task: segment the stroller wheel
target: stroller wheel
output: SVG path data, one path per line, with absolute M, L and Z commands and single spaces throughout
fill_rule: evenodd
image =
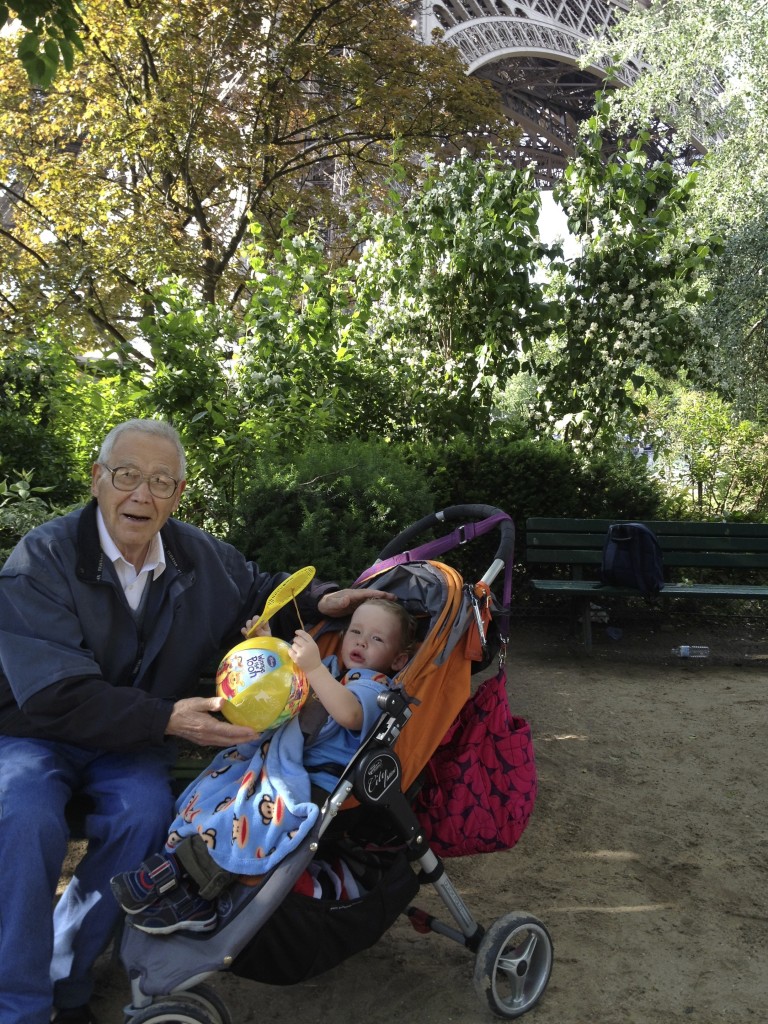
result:
M 224 1003 L 213 989 L 205 985 L 199 985 L 187 991 L 172 994 L 156 1001 L 150 1006 L 129 1014 L 125 1024 L 232 1024 L 232 1019 Z
M 514 911 L 495 921 L 482 938 L 476 956 L 474 975 L 474 985 L 479 996 L 497 1016 L 512 1019 L 520 1016 L 532 1008 L 542 995 L 548 983 L 553 963 L 553 947 L 551 938 L 545 926 L 535 917 Z

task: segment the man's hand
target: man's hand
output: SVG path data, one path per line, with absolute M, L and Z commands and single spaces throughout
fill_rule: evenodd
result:
M 318 610 L 323 616 L 332 617 L 341 617 L 351 614 L 359 605 L 372 598 L 378 598 L 388 600 L 396 600 L 395 595 L 387 592 L 376 590 L 348 588 L 325 594 L 321 597 L 318 603 Z
M 180 737 L 192 743 L 202 746 L 226 747 L 249 742 L 255 739 L 258 734 L 250 728 L 221 721 L 213 716 L 220 709 L 226 698 L 220 697 L 211 698 L 194 698 L 182 699 L 175 704 L 165 731 L 166 735 Z

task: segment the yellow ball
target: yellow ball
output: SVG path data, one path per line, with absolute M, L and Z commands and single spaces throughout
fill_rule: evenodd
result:
M 222 660 L 217 670 L 216 681 L 217 694 L 225 698 L 221 711 L 225 718 L 235 724 L 249 726 L 259 733 L 276 728 L 296 715 L 306 700 L 309 689 L 306 677 L 294 664 L 290 656 L 290 647 L 285 641 L 267 636 L 248 639 L 234 647 Z

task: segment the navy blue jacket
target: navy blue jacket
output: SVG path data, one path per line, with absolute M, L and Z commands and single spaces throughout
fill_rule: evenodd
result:
M 98 750 L 123 750 L 162 744 L 173 701 L 193 694 L 201 672 L 227 648 L 242 640 L 240 630 L 246 619 L 261 610 L 268 595 L 288 574 L 266 574 L 231 546 L 192 526 L 170 518 L 161 531 L 167 569 L 151 583 L 142 626 L 137 625 L 113 568 L 99 546 L 95 499 L 88 506 L 34 529 L 20 541 L 0 571 L 0 734 L 54 739 Z M 317 620 L 317 600 L 335 585 L 314 583 L 298 599 L 303 621 Z M 290 604 L 271 621 L 274 634 L 290 637 L 298 623 Z

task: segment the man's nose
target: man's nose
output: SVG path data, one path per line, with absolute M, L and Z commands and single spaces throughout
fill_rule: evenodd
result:
M 152 496 L 149 487 L 149 483 L 147 479 L 142 479 L 137 486 L 133 489 L 131 493 L 134 498 L 138 497 L 144 500 L 151 500 Z

